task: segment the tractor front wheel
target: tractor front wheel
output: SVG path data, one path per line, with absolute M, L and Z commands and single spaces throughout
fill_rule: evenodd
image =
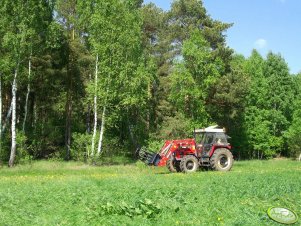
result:
M 170 172 L 180 172 L 181 170 L 180 171 L 180 166 L 179 161 L 175 160 L 173 156 L 172 156 L 167 160 L 166 165 L 167 167 Z
M 228 149 L 224 148 L 218 148 L 220 149 L 216 149 L 210 160 L 210 164 L 212 169 L 218 171 L 228 171 L 232 168 L 233 162 L 233 158 L 232 154 Z
M 199 164 L 198 159 L 194 156 L 192 155 L 188 155 L 184 157 L 183 158 L 180 163 L 180 167 L 181 171 L 185 173 L 189 173 L 196 172 L 199 168 Z

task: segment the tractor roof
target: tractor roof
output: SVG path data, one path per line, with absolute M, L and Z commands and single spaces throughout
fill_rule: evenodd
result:
M 216 133 L 218 132 L 225 133 L 225 128 L 218 128 L 218 126 L 216 125 L 208 127 L 207 128 L 197 129 L 194 131 L 197 133 L 208 132 L 212 132 Z

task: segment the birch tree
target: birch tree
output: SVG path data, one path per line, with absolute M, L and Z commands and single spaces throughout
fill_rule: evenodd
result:
M 6 25 L 6 31 L 3 38 L 4 46 L 10 54 L 11 58 L 13 59 L 11 62 L 11 66 L 14 72 L 12 80 L 12 109 L 11 132 L 11 149 L 9 161 L 9 165 L 11 168 L 14 164 L 16 153 L 17 144 L 16 141 L 16 101 L 18 76 L 20 69 L 21 59 L 25 58 L 26 50 L 26 46 L 25 41 L 27 37 L 29 30 L 29 26 L 27 23 L 26 18 L 28 15 L 28 5 L 20 1 L 12 3 L 8 1 L 2 1 L 0 8 L 5 9 L 2 15 L 8 19 L 12 19 Z M 10 14 L 4 14 L 8 10 L 14 13 Z
M 25 127 L 28 111 L 28 103 L 30 91 L 31 86 L 30 88 L 31 71 L 31 65 L 32 53 L 31 51 L 30 56 L 28 62 L 28 80 L 27 89 L 25 105 L 24 110 L 25 114 L 24 112 L 24 115 L 22 130 L 25 135 Z
M 0 12 L 4 22 L 0 33 L 2 34 L 2 44 L 7 56 L 7 68 L 14 72 L 12 75 L 6 75 L 6 77 L 10 77 L 12 86 L 11 91 L 11 106 L 8 111 L 8 119 L 11 113 L 11 150 L 9 162 L 9 166 L 13 166 L 15 160 L 17 144 L 16 142 L 17 132 L 17 88 L 19 84 L 19 81 L 22 76 L 25 67 L 24 62 L 28 59 L 30 54 L 29 47 L 32 40 L 39 40 L 39 30 L 41 31 L 44 25 L 41 21 L 45 18 L 45 13 L 48 9 L 48 2 L 44 1 L 37 5 L 35 1 L 15 1 L 13 2 L 4 0 L 0 2 Z M 1 129 L 3 134 L 6 124 L 4 123 Z
M 97 101 L 98 83 L 98 54 L 96 54 L 95 69 L 94 87 L 94 99 L 93 97 L 94 103 L 94 120 L 93 133 L 92 137 L 91 152 L 91 156 L 94 156 L 95 150 L 95 141 L 97 130 L 97 116 L 98 118 L 97 111 Z
M 16 139 L 16 103 L 17 85 L 17 79 L 19 67 L 19 65 L 18 64 L 15 70 L 15 73 L 12 86 L 12 112 L 11 131 L 11 152 L 9 161 L 9 165 L 11 168 L 14 164 L 16 153 L 16 144 L 17 146 Z M 19 61 L 16 63 L 19 64 Z
M 106 106 L 105 107 L 104 105 L 102 114 L 101 123 L 100 134 L 99 139 L 97 152 L 98 156 L 101 154 L 102 149 L 103 137 L 105 126 Z

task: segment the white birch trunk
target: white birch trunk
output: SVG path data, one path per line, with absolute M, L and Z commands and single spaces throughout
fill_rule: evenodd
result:
M 92 139 L 91 150 L 91 156 L 94 156 L 95 150 L 95 140 L 97 129 L 97 94 L 98 88 L 97 90 L 98 76 L 98 53 L 96 56 L 95 77 L 94 86 L 95 87 L 94 100 L 94 123 Z
M 36 102 L 35 100 L 33 107 L 33 122 L 32 126 L 34 127 L 34 130 L 36 130 L 37 120 L 37 107 Z
M 25 127 L 28 111 L 28 102 L 30 91 L 30 86 L 31 70 L 31 56 L 30 54 L 29 62 L 28 67 L 29 65 L 28 74 L 28 78 L 27 91 L 26 98 L 25 107 L 25 111 L 23 123 L 22 130 L 24 134 L 25 132 Z
M 3 135 L 4 131 L 5 133 L 6 126 L 10 118 L 12 113 L 12 109 L 13 101 L 11 101 L 10 107 L 7 113 L 6 118 L 3 125 L 1 129 Z
M 91 125 L 90 121 L 91 113 L 91 104 L 89 100 L 88 105 L 88 107 L 86 117 L 86 131 L 89 135 L 91 132 Z M 91 74 L 89 74 L 89 83 L 91 80 Z
M 12 89 L 12 115 L 11 132 L 11 152 L 9 161 L 9 165 L 11 168 L 14 164 L 14 162 L 16 154 L 16 116 L 16 102 L 17 84 L 17 76 L 18 70 L 16 69 L 13 82 Z
M 301 160 L 301 152 L 298 159 L 300 162 Z
M 100 154 L 102 150 L 102 147 L 103 137 L 105 126 L 105 118 L 106 106 L 104 106 L 103 109 L 101 127 L 100 133 L 98 146 L 97 155 L 101 155 Z

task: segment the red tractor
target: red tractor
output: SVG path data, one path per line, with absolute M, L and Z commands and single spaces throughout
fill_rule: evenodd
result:
M 225 133 L 224 129 L 217 128 L 217 125 L 202 129 L 194 130 L 194 139 L 174 140 L 167 140 L 159 152 L 157 153 L 148 152 L 143 148 L 138 148 L 136 152 L 140 160 L 144 161 L 147 165 L 162 166 L 166 166 L 172 172 L 183 172 L 188 173 L 197 171 L 201 167 L 205 167 L 220 171 L 229 171 L 233 164 L 233 157 L 231 151 L 231 146 L 228 142 L 227 138 L 230 138 Z

